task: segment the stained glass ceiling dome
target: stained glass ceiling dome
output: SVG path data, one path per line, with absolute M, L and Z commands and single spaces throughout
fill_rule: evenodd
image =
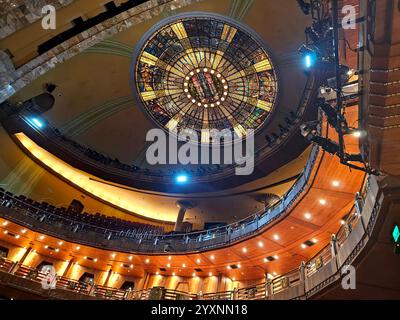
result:
M 201 142 L 209 142 L 214 129 L 221 131 L 227 129 L 234 133 L 236 138 L 245 138 L 248 129 L 258 130 L 263 127 L 275 108 L 278 87 L 276 73 L 267 51 L 256 34 L 241 24 L 222 16 L 205 13 L 194 13 L 175 16 L 163 20 L 143 37 L 136 50 L 132 70 L 135 93 L 146 114 L 159 126 L 166 130 L 176 133 L 186 129 L 195 130 Z

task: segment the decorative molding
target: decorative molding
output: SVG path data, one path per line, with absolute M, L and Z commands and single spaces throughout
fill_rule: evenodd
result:
M 58 9 L 65 7 L 76 0 L 4 0 L 0 0 L 0 40 L 31 24 L 43 17 L 42 8 L 47 5 L 51 5 Z
M 167 11 L 173 11 L 203 0 L 151 0 L 128 10 L 93 27 L 70 39 L 32 60 L 13 72 L 11 72 L 0 80 L 0 103 L 4 101 L 33 81 L 58 65 L 68 60 L 87 49 L 111 37 L 140 23 L 151 19 Z

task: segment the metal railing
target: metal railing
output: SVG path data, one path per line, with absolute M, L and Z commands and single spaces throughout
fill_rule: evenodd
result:
M 173 300 L 191 300 L 195 299 L 204 300 L 252 300 L 269 299 L 274 296 L 291 288 L 299 287 L 303 283 L 309 278 L 314 276 L 323 267 L 335 259 L 342 245 L 345 244 L 352 233 L 358 226 L 358 224 L 363 223 L 363 210 L 367 197 L 371 199 L 370 192 L 377 192 L 376 190 L 371 190 L 369 180 L 366 180 L 356 198 L 356 205 L 352 207 L 345 222 L 333 237 L 331 242 L 321 249 L 319 252 L 306 262 L 301 264 L 299 268 L 291 271 L 285 274 L 253 286 L 230 291 L 200 294 L 198 295 L 182 291 L 163 288 L 155 288 L 159 290 L 158 299 Z M 149 300 L 153 289 L 146 289 L 138 291 L 117 289 L 94 284 L 92 285 L 64 277 L 57 277 L 56 288 L 102 299 L 123 300 Z M 16 276 L 24 278 L 36 282 L 41 282 L 46 278 L 46 274 L 34 268 L 13 262 L 4 258 L 0 258 L 0 271 L 14 274 Z M 375 203 L 367 226 L 363 226 L 364 236 L 370 234 L 375 223 L 382 203 L 378 198 L 378 192 L 373 196 Z M 354 259 L 356 255 L 361 251 L 362 246 L 355 244 L 352 252 L 344 263 L 349 263 L 349 259 Z M 312 287 L 309 292 L 303 293 L 307 298 L 314 289 Z M 15 266 L 19 267 L 12 272 Z M 359 241 L 364 242 L 363 237 Z
M 275 206 L 265 211 L 260 211 L 244 219 L 229 225 L 208 230 L 183 234 L 160 235 L 151 232 L 141 233 L 109 229 L 79 221 L 72 220 L 64 216 L 47 212 L 39 207 L 25 202 L 13 196 L 8 195 L 11 199 L 3 200 L 0 205 L 11 210 L 1 210 L 0 216 L 37 230 L 43 231 L 62 238 L 72 239 L 84 244 L 95 244 L 102 243 L 103 246 L 116 249 L 143 252 L 164 252 L 167 245 L 170 251 L 185 252 L 204 250 L 228 245 L 239 240 L 259 232 L 269 224 L 289 212 L 292 206 L 299 198 L 307 186 L 318 156 L 319 147 L 314 146 L 309 159 L 302 174 L 290 189 Z

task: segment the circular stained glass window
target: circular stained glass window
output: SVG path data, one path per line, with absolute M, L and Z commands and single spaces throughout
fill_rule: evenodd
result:
M 201 142 L 209 142 L 213 129 L 226 132 L 227 129 L 238 138 L 244 138 L 250 130 L 256 131 L 262 127 L 274 110 L 277 94 L 277 79 L 274 67 L 268 54 L 262 43 L 254 33 L 242 25 L 222 16 L 200 13 L 176 16 L 163 21 L 145 35 L 139 45 L 132 70 L 136 94 L 145 111 L 155 123 L 166 130 L 178 133 L 186 129 L 195 130 Z

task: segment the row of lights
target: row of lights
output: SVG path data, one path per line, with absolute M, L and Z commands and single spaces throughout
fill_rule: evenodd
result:
M 201 102 L 197 102 L 191 95 L 188 88 L 189 84 L 188 81 L 190 80 L 191 76 L 194 76 L 195 72 L 191 71 L 189 75 L 185 77 L 184 88 L 185 86 L 184 91 L 187 95 L 187 97 L 192 103 L 196 103 L 199 107 L 203 106 L 205 108 L 218 106 L 221 104 L 221 101 L 224 102 L 228 93 L 228 86 L 225 79 L 221 79 L 221 81 L 224 86 L 223 97 L 219 98 L 221 100 L 214 103 L 208 104 L 202 104 Z M 202 69 L 204 70 L 198 69 L 197 68 L 196 73 L 200 73 L 201 71 L 205 72 L 209 72 L 214 75 L 217 72 L 214 70 L 210 70 L 207 68 Z M 219 73 L 217 73 L 215 77 L 220 78 L 223 76 Z
M 274 240 L 278 240 L 281 238 L 277 233 L 273 235 Z M 257 245 L 261 248 L 264 248 L 264 243 L 260 240 Z M 305 213 L 305 218 L 309 220 L 311 217 L 311 213 Z M 320 203 L 325 206 L 326 202 L 324 199 L 320 199 Z M 243 253 L 247 253 L 248 251 L 246 247 L 243 247 L 242 250 Z M 4 226 L 8 226 L 8 221 L 5 221 L 1 224 Z M 20 233 L 24 234 L 28 231 L 26 229 L 22 229 Z M 65 243 L 63 241 L 59 241 L 57 245 L 61 246 Z M 110 257 L 114 259 L 116 257 L 116 253 L 112 253 Z M 201 263 L 201 259 L 197 258 L 196 261 L 197 265 Z M 44 240 L 46 236 L 42 235 L 38 238 L 41 240 Z M 300 245 L 304 250 L 307 246 L 304 243 Z M 215 256 L 211 254 L 210 259 L 215 261 Z M 146 258 L 145 262 L 146 264 L 150 263 L 150 259 Z M 78 252 L 80 250 L 80 246 L 76 246 L 75 248 Z M 274 258 L 275 260 L 279 259 L 279 255 L 275 255 Z M 314 243 L 317 243 L 317 239 L 310 240 Z M 59 247 L 53 250 L 59 253 Z M 134 257 L 130 256 L 127 258 L 131 261 Z M 172 256 L 168 256 L 168 260 L 170 261 L 172 260 Z M 99 260 L 96 258 L 90 260 L 96 262 Z M 263 260 L 265 263 L 269 261 L 265 257 Z M 167 266 L 169 269 L 172 265 L 168 262 Z M 184 262 L 181 267 L 186 268 L 186 264 Z M 45 245 L 45 249 L 49 249 L 49 245 Z M 5 229 L 4 234 L 6 234 L 9 232 Z M 21 235 L 16 235 L 17 240 Z M 228 265 L 227 268 L 229 270 L 232 268 Z M 241 268 L 240 263 L 236 267 Z M 344 224 L 344 220 L 341 220 L 341 223 Z M 133 268 L 133 265 L 130 265 L 130 268 Z M 87 258 L 85 255 L 84 259 L 86 260 Z M 336 184 L 334 180 L 333 184 Z M 122 263 L 121 266 L 125 266 Z M 340 183 L 337 184 L 340 185 Z
M 43 247 L 46 249 L 50 249 L 58 253 L 61 250 L 58 248 L 50 248 L 47 244 Z M 86 256 L 85 255 L 84 260 L 90 260 L 96 263 L 98 260 L 98 258 L 90 258 Z M 57 245 L 61 246 L 65 243 L 63 241 L 59 241 Z M 28 230 L 22 228 L 21 233 L 25 234 Z M 9 222 L 5 221 L 1 224 L 4 226 L 7 226 Z M 38 238 L 41 240 L 44 240 L 46 236 L 42 235 Z M 145 261 L 146 264 L 150 263 L 150 259 L 148 257 Z M 215 260 L 215 256 L 211 254 L 210 258 L 211 260 Z M 116 257 L 116 253 L 112 253 L 111 256 L 113 259 Z M 81 249 L 79 245 L 74 248 L 78 251 Z M 210 278 L 211 277 L 213 276 L 213 272 L 209 272 L 208 274 Z M 242 268 L 240 263 L 236 265 L 238 269 Z M 186 263 L 182 263 L 182 268 L 186 268 Z M 133 269 L 134 265 L 130 264 L 128 268 Z M 260 242 L 259 241 L 259 246 L 262 247 L 264 243 Z M 131 260 L 134 258 L 130 255 L 127 259 Z M 196 261 L 198 264 L 202 261 L 198 258 Z M 169 262 L 166 266 L 170 269 L 171 265 Z M 231 266 L 226 266 L 227 270 L 231 270 Z M 197 277 L 197 273 L 196 275 L 195 271 L 192 275 L 193 277 Z M 247 252 L 247 248 L 243 248 L 243 252 Z M 75 262 L 75 266 L 79 266 L 79 262 Z M 176 272 L 172 272 L 172 276 L 176 276 Z M 169 256 L 168 259 L 170 261 L 172 260 L 172 256 Z M 275 259 L 279 259 L 279 258 L 276 254 L 274 257 Z M 14 236 L 18 239 L 21 236 L 19 235 Z M 124 267 L 124 263 L 121 263 L 120 267 Z M 3 231 L 6 235 L 9 231 Z M 267 261 L 264 257 L 264 262 L 268 262 Z M 159 275 L 159 273 L 157 270 L 156 274 Z M 276 275 L 276 271 L 272 274 Z M 235 281 L 235 277 L 231 280 Z M 36 250 L 33 250 L 34 253 L 36 253 Z M 68 262 L 70 261 L 65 261 Z

